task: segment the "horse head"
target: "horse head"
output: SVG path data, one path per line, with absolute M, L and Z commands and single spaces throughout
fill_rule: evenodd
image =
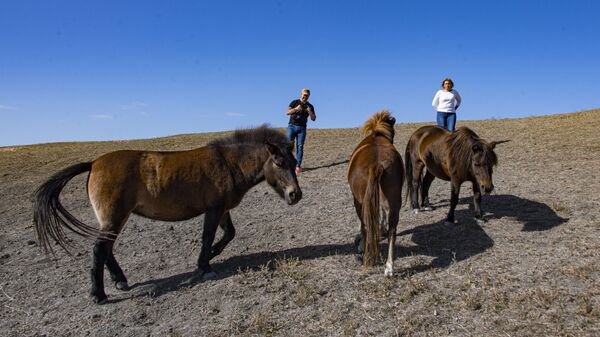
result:
M 302 192 L 299 186 L 295 171 L 296 163 L 297 163 L 292 153 L 292 149 L 291 145 L 284 150 L 277 146 L 267 141 L 265 144 L 270 156 L 264 165 L 264 172 L 267 183 L 272 186 L 275 191 L 290 205 L 296 204 L 302 197 Z
M 471 171 L 475 178 L 481 190 L 486 194 L 490 194 L 494 188 L 492 176 L 493 174 L 493 168 L 497 163 L 497 156 L 494 151 L 495 145 L 507 142 L 510 140 L 503 140 L 501 141 L 497 141 L 487 142 L 483 141 L 475 143 L 472 147 L 473 154 L 471 164 Z

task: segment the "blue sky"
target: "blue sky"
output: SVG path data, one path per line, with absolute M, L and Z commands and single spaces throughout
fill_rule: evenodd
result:
M 148 138 L 179 134 L 227 130 L 269 123 L 280 128 L 287 125 L 286 108 L 303 87 L 310 87 L 318 119 L 309 128 L 359 127 L 369 115 L 383 108 L 390 109 L 399 122 L 434 121 L 435 113 L 430 102 L 442 79 L 450 76 L 464 99 L 457 119 L 480 119 L 525 117 L 600 108 L 600 1 L 311 1 L 59 1 L 0 0 L 0 146 L 65 141 L 104 140 Z

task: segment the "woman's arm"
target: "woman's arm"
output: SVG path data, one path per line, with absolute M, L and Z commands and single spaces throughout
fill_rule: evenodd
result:
M 439 100 L 440 90 L 438 90 L 435 95 L 432 102 L 432 106 L 434 109 L 438 109 L 437 108 L 439 104 Z
M 461 105 L 462 99 L 460 95 L 457 91 L 454 91 L 454 95 L 456 100 L 456 104 L 455 109 L 456 109 Z

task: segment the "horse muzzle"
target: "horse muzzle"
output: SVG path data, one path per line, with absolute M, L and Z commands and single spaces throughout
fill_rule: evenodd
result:
M 487 195 L 491 194 L 494 189 L 493 183 L 489 185 L 483 185 L 481 186 L 481 190 Z
M 298 187 L 287 187 L 285 193 L 284 192 L 285 199 L 288 204 L 289 205 L 293 205 L 300 201 L 302 197 L 302 192 L 300 188 Z

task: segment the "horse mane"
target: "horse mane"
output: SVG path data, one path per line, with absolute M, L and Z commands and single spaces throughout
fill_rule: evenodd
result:
M 385 137 L 391 142 L 393 142 L 394 134 L 395 134 L 393 126 L 395 119 L 391 115 L 391 113 L 387 110 L 383 110 L 376 113 L 368 119 L 362 127 L 362 132 L 367 135 L 371 134 L 371 135 L 375 136 L 379 134 Z
M 484 154 L 487 164 L 491 167 L 496 166 L 498 159 L 494 151 L 490 149 L 486 141 L 482 139 L 473 131 L 467 127 L 463 126 L 456 129 L 447 140 L 447 144 L 450 151 L 450 157 L 454 162 L 453 164 L 459 174 L 460 173 L 469 172 L 473 154 L 473 145 L 479 145 Z
M 264 124 L 259 127 L 235 130 L 232 135 L 210 141 L 207 146 L 221 147 L 224 146 L 244 144 L 250 144 L 263 145 L 267 142 L 277 146 L 282 149 L 287 149 L 292 147 L 292 144 L 283 133 L 271 128 L 268 124 Z

